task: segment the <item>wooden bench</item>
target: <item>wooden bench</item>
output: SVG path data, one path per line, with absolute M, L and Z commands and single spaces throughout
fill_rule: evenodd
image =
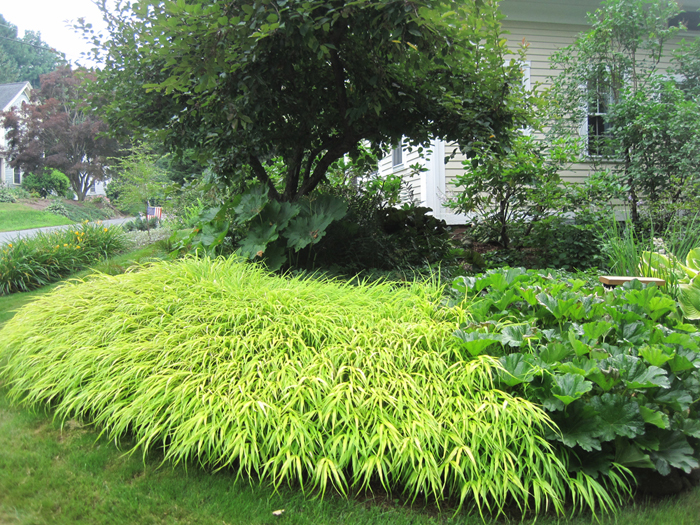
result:
M 629 282 L 633 280 L 637 280 L 641 283 L 646 284 L 654 284 L 659 287 L 665 286 L 666 282 L 664 279 L 647 277 L 614 276 L 600 276 L 599 280 L 606 288 L 610 288 L 624 284 L 625 282 Z

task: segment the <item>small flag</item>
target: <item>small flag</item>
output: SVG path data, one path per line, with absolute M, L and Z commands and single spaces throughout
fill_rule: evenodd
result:
M 159 220 L 161 219 L 162 211 L 162 207 L 155 207 L 147 206 L 147 220 L 155 217 Z

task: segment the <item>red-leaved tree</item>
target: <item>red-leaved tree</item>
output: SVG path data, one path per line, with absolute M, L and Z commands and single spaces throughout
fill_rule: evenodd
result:
M 32 93 L 32 103 L 2 114 L 4 126 L 7 130 L 8 150 L 11 165 L 25 172 L 37 173 L 47 169 L 57 169 L 68 176 L 73 190 L 81 202 L 94 182 L 105 179 L 108 159 L 115 156 L 118 150 L 118 142 L 106 136 L 107 124 L 92 113 L 80 85 L 91 77 L 87 70 L 72 70 L 69 66 L 41 76 L 41 87 Z

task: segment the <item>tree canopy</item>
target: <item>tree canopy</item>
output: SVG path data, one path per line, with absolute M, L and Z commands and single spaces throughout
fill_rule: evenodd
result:
M 118 145 L 116 141 L 106 136 L 107 128 L 106 123 L 92 114 L 83 95 L 81 85 L 88 74 L 85 70 L 73 71 L 69 66 L 41 76 L 41 87 L 32 91 L 32 102 L 4 114 L 4 125 L 7 129 L 7 135 L 11 164 L 26 172 L 39 173 L 47 169 L 56 169 L 68 176 L 72 189 L 82 202 L 94 181 L 104 179 L 109 158 L 117 154 Z
M 22 82 L 29 81 L 33 87 L 38 87 L 40 83 L 40 75 L 54 71 L 60 64 L 65 62 L 61 55 L 42 41 L 40 33 L 33 31 L 25 31 L 23 38 L 18 37 L 18 28 L 0 15 L 0 84 L 5 83 Z
M 506 130 L 526 123 L 526 108 L 514 100 L 513 93 L 520 89 L 520 69 L 515 61 L 506 62 L 496 2 L 489 0 L 467 0 L 463 2 L 387 0 L 306 0 L 148 1 L 120 4 L 114 13 L 101 0 L 101 7 L 110 29 L 108 38 L 92 37 L 104 66 L 92 88 L 111 127 L 122 132 L 157 136 L 174 151 L 197 150 L 199 160 L 209 164 L 228 184 L 244 186 L 257 179 L 275 200 L 292 202 L 315 190 L 333 162 L 355 151 L 363 140 L 377 152 L 403 140 L 417 147 L 435 137 L 457 142 L 466 152 L 473 142 L 492 136 L 506 140 Z M 284 163 L 283 178 L 272 178 L 267 168 L 280 158 Z

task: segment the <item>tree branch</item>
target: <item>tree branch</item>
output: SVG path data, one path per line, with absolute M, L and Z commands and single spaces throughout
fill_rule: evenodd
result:
M 294 199 L 300 197 L 309 193 L 321 182 L 331 164 L 343 156 L 354 145 L 362 139 L 362 134 L 346 134 L 335 141 L 335 143 L 329 147 L 314 169 L 310 177 L 305 180 Z M 310 159 L 309 164 L 312 164 Z
M 285 201 L 290 201 L 296 193 L 298 187 L 301 169 L 304 153 L 304 149 L 302 145 L 296 147 L 290 159 L 285 159 L 285 163 L 287 168 L 287 173 L 285 179 L 285 185 L 283 197 Z
M 280 202 L 281 197 L 267 173 L 257 157 L 253 155 L 249 155 L 249 163 L 254 174 L 259 181 L 268 188 L 270 197 Z

